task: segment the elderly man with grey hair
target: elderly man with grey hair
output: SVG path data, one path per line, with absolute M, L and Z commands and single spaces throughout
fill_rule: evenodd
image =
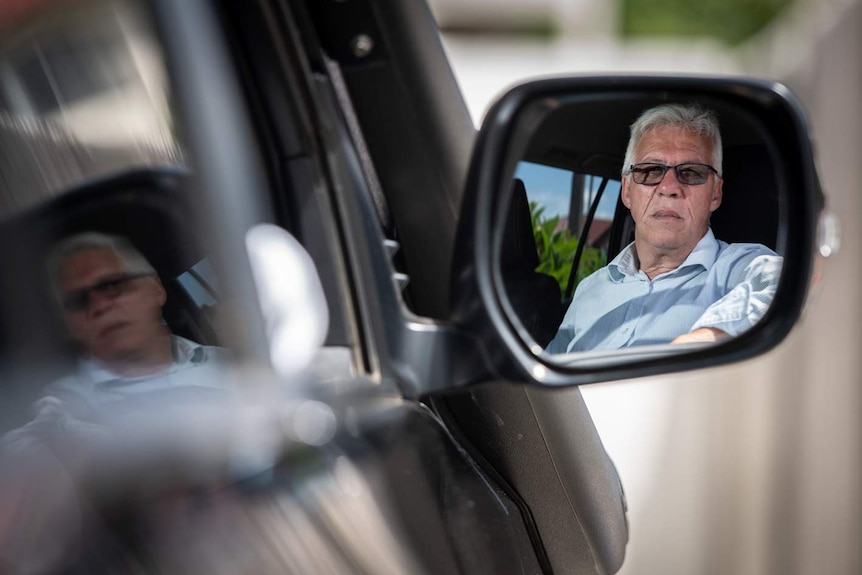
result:
M 34 420 L 0 438 L 0 525 L 15 525 L 15 529 L 0 530 L 0 563 L 16 573 L 51 573 L 73 561 L 82 542 L 85 511 L 79 503 L 76 491 L 77 472 L 86 467 L 91 455 L 114 445 L 114 424 L 130 416 L 225 397 L 225 349 L 198 344 L 170 333 L 160 314 L 166 301 L 166 292 L 152 265 L 126 238 L 88 231 L 68 238 L 56 245 L 47 263 L 55 295 L 69 332 L 79 346 L 81 354 L 74 373 L 48 385 L 42 398 L 36 402 Z
M 162 318 L 162 308 L 166 301 L 166 292 L 151 264 L 126 238 L 93 232 L 85 232 L 66 239 L 56 247 L 49 258 L 48 267 L 54 289 L 70 335 L 79 344 L 82 353 L 76 374 L 52 384 L 46 390 L 48 395 L 77 403 L 76 410 L 99 410 L 111 403 L 148 392 L 161 392 L 183 387 L 213 386 L 220 379 L 215 371 L 210 379 L 197 370 L 189 377 L 183 372 L 211 364 L 224 357 L 223 349 L 198 344 L 170 333 Z
M 713 112 L 695 105 L 667 104 L 646 110 L 632 125 L 622 175 L 621 200 L 630 211 L 635 224 L 635 239 L 612 260 L 580 283 L 556 335 L 545 351 L 552 353 L 612 349 L 651 344 L 713 342 L 745 332 L 764 315 L 774 297 L 783 259 L 761 244 L 728 244 L 715 238 L 709 225 L 710 215 L 722 204 L 722 146 L 717 117 Z

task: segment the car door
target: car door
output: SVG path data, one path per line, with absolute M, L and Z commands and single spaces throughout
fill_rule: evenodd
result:
M 326 152 L 336 221 L 346 238 L 343 248 L 356 293 L 352 296 L 361 319 L 356 328 L 366 347 L 364 353 L 383 384 L 393 385 L 397 396 L 427 416 L 432 429 L 452 435 L 459 451 L 472 446 L 434 395 L 468 381 L 473 345 L 469 336 L 447 322 L 450 255 L 446 254 L 454 237 L 465 159 L 455 152 L 469 144 L 472 134 L 461 97 L 448 69 L 430 12 L 422 2 L 370 5 L 310 4 L 307 21 L 300 6 L 293 7 L 302 49 L 297 56 L 313 76 L 315 106 L 309 122 L 321 122 L 318 145 Z M 546 569 L 552 568 L 545 543 L 553 542 L 554 569 L 614 571 L 622 560 L 625 538 L 624 506 L 616 474 L 604 452 L 577 390 L 552 400 L 566 409 L 565 426 L 576 425 L 560 435 L 565 445 L 580 447 L 569 455 L 583 463 L 560 474 L 550 473 L 553 495 L 536 493 L 529 503 L 474 449 L 467 460 L 479 468 L 490 493 L 507 494 L 500 499 L 504 530 L 498 521 L 487 517 L 473 529 L 448 530 L 446 537 L 465 542 L 454 547 L 461 565 L 476 553 L 477 536 L 492 538 L 479 558 L 471 559 L 466 571 L 522 569 L 536 561 Z M 437 478 L 444 493 L 466 489 L 472 482 Z M 375 47 L 370 53 L 345 49 L 364 33 Z M 556 458 L 552 455 L 533 462 L 514 460 L 518 468 L 537 464 L 551 471 Z M 517 560 L 499 555 L 499 541 L 514 546 Z M 446 458 L 436 460 L 432 466 L 447 469 L 453 462 Z M 250 57 L 249 69 L 272 58 Z M 276 108 L 284 98 L 263 91 L 262 99 L 273 97 Z M 258 66 L 261 75 L 274 73 L 270 64 Z M 526 426 L 535 430 L 534 416 L 528 415 Z M 527 406 L 521 398 L 512 398 L 520 407 Z M 258 38 L 262 25 L 251 26 Z M 233 21 L 242 21 L 240 14 L 232 14 Z M 466 556 L 461 545 L 473 549 Z M 389 256 L 397 241 L 398 252 Z
M 473 135 L 464 105 L 446 61 L 432 16 L 423 2 L 382 2 L 367 3 L 314 3 L 315 28 L 331 68 L 343 75 L 348 118 L 355 113 L 372 165 L 391 213 L 403 260 L 396 259 L 397 271 L 410 278 L 402 297 L 410 313 L 388 308 L 383 311 L 391 334 L 386 352 L 399 384 L 420 395 L 442 418 L 449 430 L 518 505 L 545 570 L 560 572 L 614 572 L 622 562 L 627 538 L 624 501 L 616 473 L 604 450 L 577 388 L 557 393 L 542 393 L 498 381 L 460 394 L 450 391 L 476 375 L 480 354 L 469 337 L 446 321 L 450 316 L 451 262 L 455 248 L 455 228 L 459 222 L 468 147 Z M 359 54 L 349 50 L 350 41 L 364 35 L 372 39 L 376 51 Z M 420 329 L 429 342 L 410 344 Z M 443 349 L 433 347 L 431 336 Z

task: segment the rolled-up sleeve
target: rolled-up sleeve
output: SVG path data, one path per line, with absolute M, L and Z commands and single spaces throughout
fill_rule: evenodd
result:
M 722 330 L 732 336 L 736 336 L 751 328 L 763 317 L 771 304 L 776 291 L 783 261 L 783 257 L 773 254 L 757 255 L 746 264 L 741 273 L 730 289 L 724 296 L 708 307 L 692 327 L 691 331 L 702 328 L 714 328 Z

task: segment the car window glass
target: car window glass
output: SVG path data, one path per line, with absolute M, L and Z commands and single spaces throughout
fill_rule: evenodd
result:
M 89 0 L 82 2 L 7 2 L 0 10 L 0 338 L 0 509 L 11 510 L 3 520 L 17 528 L 0 535 L 0 563 L 11 572 L 112 572 L 151 562 L 152 556 L 127 529 L 113 531 L 117 521 L 151 532 L 147 514 L 134 512 L 185 492 L 191 501 L 201 491 L 268 474 L 292 436 L 283 434 L 281 422 L 294 421 L 277 400 L 289 384 L 292 391 L 324 341 L 326 304 L 311 259 L 294 238 L 273 224 L 261 225 L 271 214 L 256 201 L 270 190 L 256 175 L 256 142 L 249 134 L 241 146 L 231 134 L 244 134 L 242 99 L 223 98 L 234 78 L 223 78 L 204 95 L 183 71 L 182 57 L 196 53 L 213 66 L 191 65 L 195 70 L 231 70 L 205 50 L 178 50 L 169 62 L 186 91 L 171 85 L 147 1 Z M 193 3 L 164 3 L 166 21 L 192 27 L 182 38 L 199 41 L 218 28 L 181 12 Z M 335 415 L 326 408 L 324 428 L 317 424 L 317 410 L 303 420 L 318 446 L 335 434 Z M 223 107 L 203 120 L 194 112 L 216 98 Z M 272 340 L 285 352 L 270 355 Z M 227 110 L 238 112 L 231 128 Z M 240 158 L 229 167 L 223 156 Z M 166 44 L 177 31 L 165 31 Z
M 599 176 L 521 160 L 514 176 L 524 182 L 540 264 L 535 270 L 552 276 L 559 282 L 561 294 L 565 295 L 580 238 L 584 235 L 586 243 L 580 257 L 577 275 L 573 282 L 573 286 L 607 262 L 608 241 L 620 192 L 620 180 L 605 179 Z M 588 222 L 588 215 L 597 200 L 592 221 Z M 597 194 L 605 181 L 601 196 Z
M 176 278 L 178 282 L 196 305 L 200 308 L 216 304 L 219 300 L 218 291 L 216 287 L 218 279 L 215 271 L 209 259 L 205 258 L 195 264 L 189 269 Z
M 27 422 L 34 404 L 53 384 L 76 378 L 82 382 L 96 372 L 120 379 L 127 377 L 126 362 L 158 339 L 163 358 L 150 364 L 182 367 L 194 357 L 195 366 L 228 360 L 229 331 L 234 323 L 221 320 L 234 309 L 234 302 L 225 301 L 203 223 L 203 202 L 188 159 L 162 53 L 148 12 L 130 0 L 104 0 L 84 3 L 34 3 L 0 14 L 0 236 L 0 265 L 5 279 L 0 304 L 0 369 L 17 375 L 6 378 L 0 432 Z M 108 399 L 134 403 L 134 394 L 112 391 L 84 401 L 99 405 Z M 109 241 L 111 247 L 95 247 Z M 92 318 L 102 313 L 106 320 Z
M 138 166 L 187 163 L 176 133 L 169 97 L 165 70 L 157 43 L 135 3 L 122 1 L 88 3 L 77 10 L 63 10 L 51 3 L 33 3 L 31 7 L 9 12 L 0 22 L 4 27 L 0 48 L 0 174 L 0 218 L 6 218 L 85 181 Z

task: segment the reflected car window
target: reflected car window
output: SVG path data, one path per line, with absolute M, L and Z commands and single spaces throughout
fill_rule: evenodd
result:
M 176 137 L 162 58 L 142 15 L 131 2 L 105 1 L 68 13 L 51 3 L 35 4 L 30 13 L 22 8 L 13 29 L 3 29 L 3 41 L 0 45 L 0 174 L 0 217 L 7 218 L 81 182 L 137 166 L 187 163 Z
M 569 287 L 569 279 L 580 239 L 585 227 L 589 223 L 585 238 L 586 242 L 579 259 L 576 279 L 572 282 L 572 288 L 576 287 L 577 283 L 607 262 L 608 241 L 620 192 L 620 181 L 531 162 L 521 161 L 514 176 L 524 182 L 532 220 L 540 263 L 536 271 L 552 276 L 558 281 L 562 294 L 566 294 Z M 588 222 L 588 215 L 597 200 L 593 220 Z M 600 198 L 598 193 L 606 179 Z

